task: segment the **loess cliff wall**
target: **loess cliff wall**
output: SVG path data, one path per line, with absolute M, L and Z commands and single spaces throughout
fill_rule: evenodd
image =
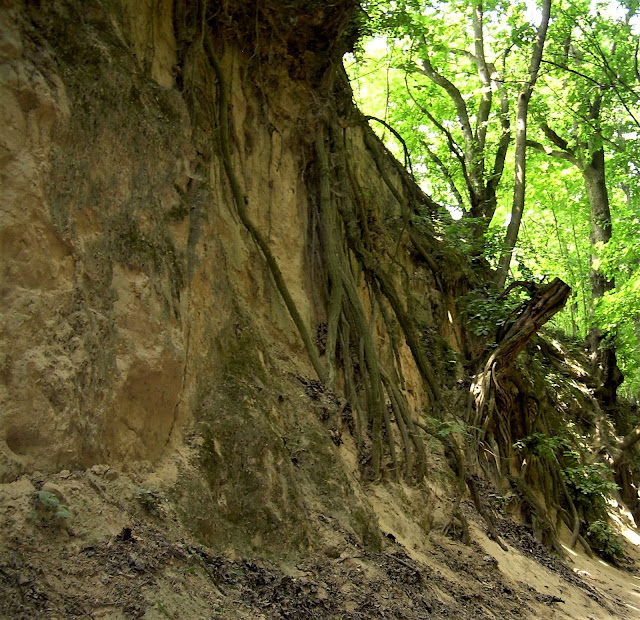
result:
M 358 38 L 356 1 L 266 0 L 0 0 L 0 532 L 0 613 L 10 617 L 271 617 L 275 618 L 398 617 L 539 617 L 561 602 L 556 618 L 630 618 L 632 584 L 579 555 L 578 534 L 585 531 L 559 468 L 534 453 L 537 439 L 557 435 L 568 422 L 586 436 L 608 426 L 591 393 L 584 359 L 579 374 L 543 339 L 501 370 L 493 363 L 506 346 L 471 335 L 457 308 L 459 299 L 481 285 L 488 269 L 441 240 L 433 203 L 386 150 L 354 106 L 341 59 Z M 514 517 L 562 555 L 562 540 L 597 579 L 584 582 L 508 517 Z M 536 330 L 507 341 L 515 358 Z M 526 454 L 516 450 L 516 440 L 535 440 Z M 631 474 L 621 484 L 638 502 Z
M 361 539 L 378 536 L 373 513 L 359 498 L 359 468 L 340 381 L 334 393 L 314 392 L 315 371 L 262 253 L 239 216 L 223 160 L 219 120 L 220 80 L 207 54 L 203 27 L 217 54 L 228 90 L 231 159 L 245 197 L 248 216 L 264 236 L 295 304 L 320 354 L 327 320 L 327 273 L 319 250 L 317 174 L 314 170 L 314 142 L 322 118 L 351 109 L 347 87 L 330 101 L 320 100 L 323 76 L 349 44 L 353 6 L 325 7 L 324 3 L 294 3 L 284 17 L 274 4 L 252 15 L 245 3 L 195 3 L 167 0 L 140 2 L 55 2 L 6 2 L 2 3 L 1 138 L 2 337 L 0 399 L 0 478 L 8 483 L 29 472 L 86 469 L 98 464 L 153 470 L 175 462 L 171 481 L 187 522 L 209 543 L 230 544 L 234 536 L 260 550 L 280 545 L 283 530 L 296 546 L 308 544 L 308 520 L 321 504 L 340 514 Z M 401 247 L 404 276 L 399 282 L 442 352 L 460 344 L 446 317 L 447 295 L 436 291 L 434 275 Z M 400 219 L 392 196 L 364 142 L 368 129 L 360 123 L 344 123 L 349 152 L 373 222 Z M 392 355 L 388 337 L 366 281 L 355 265 L 357 285 L 382 357 Z M 395 353 L 405 372 L 405 391 L 414 408 L 427 403 L 408 348 L 398 332 Z M 395 183 L 399 173 L 390 162 L 382 163 Z

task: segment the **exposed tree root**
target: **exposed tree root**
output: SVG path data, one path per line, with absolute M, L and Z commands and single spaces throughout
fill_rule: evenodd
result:
M 461 541 L 466 545 L 471 542 L 471 538 L 468 523 L 465 516 L 460 510 L 460 506 L 464 493 L 464 483 L 462 488 L 458 494 L 454 503 L 449 520 L 447 522 L 443 527 L 442 530 L 443 535 L 448 536 L 452 535 L 456 528 L 456 521 L 459 521 L 462 531 Z
M 616 467 L 621 464 L 627 452 L 640 441 L 640 426 L 637 426 L 621 440 L 616 447 L 617 453 L 613 460 L 613 466 Z
M 320 227 L 324 254 L 331 286 L 329 323 L 337 322 L 339 316 L 349 318 L 349 330 L 361 344 L 361 358 L 360 371 L 367 373 L 367 403 L 372 419 L 372 440 L 373 444 L 372 465 L 376 477 L 380 475 L 382 459 L 382 423 L 384 422 L 389 450 L 395 473 L 399 475 L 394 436 L 385 401 L 378 357 L 359 293 L 342 246 L 339 242 L 338 231 L 339 227 L 336 201 L 331 194 L 330 172 L 326 141 L 320 134 L 315 142 L 315 152 L 320 187 L 319 198 Z M 346 382 L 354 384 L 353 379 L 349 378 Z M 345 305 L 344 312 L 338 312 Z M 340 291 L 339 298 L 334 292 Z
M 443 410 L 442 419 L 451 417 L 440 390 L 439 384 L 425 354 L 423 344 L 415 324 L 402 303 L 390 276 L 374 257 L 373 252 L 367 248 L 361 234 L 363 227 L 358 225 L 357 213 L 363 212 L 363 208 L 349 208 L 343 204 L 339 209 L 349 247 L 362 266 L 366 275 L 370 279 L 373 289 L 387 301 L 412 353 L 415 362 L 434 405 L 438 404 Z M 494 521 L 483 505 L 473 478 L 469 474 L 464 454 L 453 437 L 449 436 L 446 443 L 454 458 L 459 480 L 457 498 L 445 530 L 451 529 L 456 520 L 462 524 L 464 537 L 468 539 L 468 527 L 459 507 L 466 488 L 468 488 L 477 511 L 485 521 L 492 536 L 504 550 L 508 549 L 498 535 Z M 394 386 L 394 382 L 382 371 L 381 376 L 396 415 L 404 450 L 406 463 L 405 475 L 410 475 L 413 462 L 413 450 L 408 440 L 412 439 L 418 465 L 418 474 L 420 479 L 426 458 L 424 448 L 408 409 L 404 403 L 402 394 Z M 410 215 L 410 210 L 405 200 L 386 174 L 376 142 L 365 131 L 365 141 L 377 164 L 380 174 L 399 206 L 405 225 L 402 229 L 400 235 L 406 230 Z M 441 286 L 437 268 L 424 244 L 422 235 L 409 227 L 409 239 L 432 270 L 436 280 Z M 361 193 L 345 161 L 346 180 L 355 185 L 352 195 L 356 203 Z M 395 345 L 383 299 L 378 299 L 379 304 L 394 350 Z
M 466 483 L 471 495 L 475 508 L 487 525 L 491 536 L 504 551 L 508 551 L 509 550 L 498 534 L 496 525 L 492 515 L 486 508 L 480 498 L 475 480 L 468 474 L 466 476 Z
M 508 475 L 507 478 L 512 483 L 531 510 L 537 519 L 537 524 L 534 518 L 534 530 L 545 543 L 556 551 L 560 557 L 565 557 L 566 555 L 557 537 L 556 529 L 550 518 L 546 509 L 531 490 L 524 480 L 519 476 Z
M 228 89 L 224 77 L 222 67 L 213 47 L 210 35 L 207 33 L 203 38 L 204 50 L 218 81 L 219 98 L 218 109 L 218 122 L 220 129 L 220 147 L 223 164 L 231 187 L 233 198 L 239 218 L 263 254 L 271 275 L 303 342 L 308 355 L 319 379 L 324 382 L 326 378 L 325 368 L 320 361 L 317 350 L 312 341 L 309 331 L 300 314 L 290 293 L 278 264 L 265 238 L 249 217 L 247 210 L 247 201 L 234 170 L 229 143 L 230 126 L 228 113 L 229 101 Z
M 335 109 L 330 104 L 337 88 L 334 81 L 345 78 L 331 66 L 322 84 L 326 95 L 319 104 L 308 154 L 311 172 L 307 177 L 315 218 L 312 222 L 315 249 L 320 249 L 324 285 L 317 288 L 326 305 L 327 329 L 323 360 L 312 340 L 309 329 L 294 302 L 267 238 L 250 218 L 247 199 L 233 165 L 230 146 L 229 89 L 206 25 L 207 1 L 198 4 L 202 9 L 200 46 L 216 77 L 219 98 L 216 110 L 210 110 L 219 138 L 219 152 L 235 207 L 234 218 L 242 224 L 264 258 L 266 266 L 296 328 L 318 378 L 331 390 L 343 391 L 351 408 L 354 434 L 362 464 L 369 460 L 373 480 L 387 475 L 413 483 L 424 480 L 428 456 L 419 428 L 427 429 L 406 399 L 402 351 L 407 344 L 424 386 L 425 400 L 440 421 L 457 422 L 425 345 L 427 338 L 413 312 L 415 305 L 413 266 L 403 259 L 401 249 L 409 248 L 431 283 L 451 300 L 469 283 L 446 278 L 425 212 L 435 214 L 440 207 L 422 193 L 412 177 L 387 152 L 360 114 L 347 109 L 348 121 L 335 120 Z M 520 286 L 531 292 L 531 300 L 499 330 L 495 345 L 475 378 L 464 421 L 476 430 L 475 443 L 453 433 L 440 437 L 457 477 L 454 502 L 445 531 L 461 528 L 464 541 L 469 539 L 469 526 L 459 506 L 467 493 L 492 536 L 505 551 L 491 511 L 483 504 L 474 475 L 481 472 L 505 489 L 505 473 L 530 514 L 536 533 L 562 556 L 556 528 L 564 522 L 571 532 L 570 546 L 582 545 L 588 554 L 592 551 L 580 532 L 586 516 L 576 506 L 562 474 L 562 457 L 544 460 L 528 455 L 526 461 L 514 450 L 514 442 L 540 430 L 550 434 L 552 417 L 514 362 L 539 328 L 564 306 L 570 291 L 564 283 L 557 279 L 544 287 L 518 281 L 502 294 Z M 381 195 L 371 197 L 371 190 L 359 182 L 357 162 L 351 160 L 348 133 L 362 139 L 384 185 Z M 627 430 L 623 440 L 612 439 L 607 447 L 622 488 L 633 493 L 625 458 L 640 439 L 640 427 Z
M 358 342 L 360 354 L 359 369 L 367 397 L 367 410 L 370 416 L 373 447 L 372 466 L 378 476 L 382 460 L 380 436 L 383 423 L 385 431 L 387 448 L 393 470 L 399 474 L 402 469 L 407 480 L 423 479 L 426 469 L 426 451 L 416 428 L 406 399 L 395 383 L 404 384 L 393 321 L 386 308 L 388 302 L 397 323 L 409 345 L 433 402 L 441 401 L 438 382 L 425 356 L 418 332 L 401 301 L 391 277 L 379 266 L 366 246 L 370 242 L 366 220 L 366 205 L 359 203 L 363 196 L 347 163 L 345 138 L 340 129 L 333 128 L 327 137 L 320 135 L 315 141 L 315 152 L 320 188 L 319 225 L 329 279 L 329 326 L 339 316 L 348 322 L 348 327 L 341 328 L 341 332 Z M 389 337 L 392 355 L 395 360 L 393 376 L 385 371 L 374 346 L 371 334 L 373 326 L 368 324 L 357 287 L 349 266 L 351 262 L 340 242 L 346 237 L 349 247 L 363 270 L 372 296 L 372 309 L 378 309 Z M 345 358 L 346 339 L 343 334 L 342 341 L 344 383 L 353 400 L 356 385 L 353 364 Z M 381 393 L 386 393 L 395 418 L 404 457 L 404 468 L 400 465 L 395 446 L 396 442 L 394 428 Z M 338 179 L 342 188 L 340 192 L 332 193 L 332 179 Z M 335 347 L 328 337 L 327 354 Z M 331 169 L 329 152 L 336 162 Z
M 493 517 L 484 505 L 480 497 L 475 480 L 469 473 L 464 453 L 453 434 L 449 434 L 442 440 L 446 447 L 446 452 L 450 459 L 450 465 L 457 475 L 457 495 L 448 521 L 444 528 L 445 533 L 450 528 L 456 518 L 460 519 L 463 518 L 459 509 L 460 503 L 466 488 L 469 492 L 473 503 L 476 510 L 487 526 L 490 535 L 505 552 L 509 550 L 499 535 Z
M 571 529 L 572 533 L 569 545 L 571 549 L 574 549 L 580 535 L 581 519 L 561 473 L 561 466 L 556 457 L 554 457 L 550 471 L 552 478 L 560 488 L 569 506 L 572 517 L 572 524 L 567 526 Z

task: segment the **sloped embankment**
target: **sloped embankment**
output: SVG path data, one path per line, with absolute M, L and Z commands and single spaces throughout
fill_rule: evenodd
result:
M 2 613 L 10 616 L 175 617 L 464 617 L 538 615 L 541 606 L 566 606 L 565 617 L 623 615 L 617 600 L 546 574 L 534 587 L 491 558 L 492 547 L 472 523 L 474 542 L 469 548 L 441 535 L 457 484 L 441 439 L 453 436 L 451 414 L 466 409 L 469 397 L 462 362 L 479 352 L 458 316 L 454 299 L 472 284 L 468 261 L 440 243 L 428 219 L 433 206 L 381 146 L 353 107 L 339 60 L 354 39 L 352 3 L 291 2 L 284 13 L 279 3 L 157 1 L 152 3 L 55 0 L 45 3 L 5 2 L 1 9 L 2 212 L 0 219 L 3 258 L 0 378 L 0 475 L 2 483 Z M 472 517 L 465 499 L 460 514 Z

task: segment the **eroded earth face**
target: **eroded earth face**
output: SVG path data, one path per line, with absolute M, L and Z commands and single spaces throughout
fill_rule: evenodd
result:
M 444 537 L 456 483 L 441 443 L 428 443 L 423 456 L 429 473 L 415 484 L 401 481 L 387 452 L 379 459 L 379 476 L 373 474 L 369 411 L 347 406 L 344 384 L 332 391 L 319 384 L 263 256 L 237 217 L 220 154 L 216 78 L 198 45 L 195 4 L 166 0 L 151 3 L 56 0 L 44 3 L 3 2 L 0 11 L 0 477 L 0 610 L 2 617 L 297 618 L 631 618 L 638 613 L 636 577 L 577 555 L 568 568 L 557 563 L 525 530 L 509 521 L 497 521 L 508 552 L 489 539 L 470 502 L 462 501 L 462 513 L 470 524 L 471 544 L 463 544 L 455 527 Z M 294 302 L 323 355 L 328 339 L 326 273 L 318 259 L 317 188 L 309 135 L 321 116 L 315 92 L 330 52 L 322 35 L 346 26 L 321 2 L 296 3 L 296 12 L 311 7 L 314 13 L 306 21 L 279 14 L 288 36 L 259 40 L 288 49 L 286 66 L 242 46 L 234 20 L 225 20 L 216 43 L 229 88 L 233 155 L 252 220 L 265 235 Z M 434 274 L 407 254 L 397 288 L 421 327 L 433 367 L 443 367 L 445 354 L 461 348 L 462 331 L 452 317 L 453 293 L 436 288 Z M 400 222 L 398 214 L 386 210 L 392 195 L 365 144 L 363 133 L 347 124 L 349 160 L 361 187 L 371 242 L 384 235 L 380 221 Z M 373 321 L 373 342 L 404 371 L 403 397 L 418 412 L 429 404 L 409 347 L 400 337 L 393 345 L 372 293 L 354 265 L 353 287 Z M 338 357 L 351 348 L 352 366 L 363 368 L 359 342 L 342 333 Z M 298 28 L 315 47 L 313 51 L 289 45 Z M 353 370 L 355 390 L 366 391 L 365 372 Z M 248 3 L 222 3 L 243 15 Z M 239 29 L 256 37 L 255 21 Z M 453 395 L 464 394 L 450 375 Z M 389 165 L 393 182 L 402 177 Z M 325 31 L 315 28 L 326 17 Z

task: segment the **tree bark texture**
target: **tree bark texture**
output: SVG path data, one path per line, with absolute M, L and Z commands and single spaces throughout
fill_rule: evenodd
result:
M 582 170 L 590 208 L 591 232 L 591 272 L 590 276 L 592 295 L 592 305 L 591 312 L 593 320 L 595 304 L 609 291 L 615 289 L 615 281 L 600 270 L 600 259 L 597 255 L 612 237 L 612 225 L 608 193 L 606 182 L 604 149 L 600 148 L 593 153 L 589 163 Z M 617 390 L 624 378 L 617 365 L 615 346 L 609 337 L 597 326 L 592 326 L 588 334 L 589 346 L 592 353 L 593 372 L 599 384 L 596 395 L 604 407 L 609 407 L 615 403 Z
M 541 22 L 538 29 L 536 43 L 532 54 L 529 71 L 529 79 L 519 96 L 516 117 L 514 192 L 511 219 L 508 226 L 502 254 L 500 258 L 496 282 L 499 289 L 503 287 L 507 277 L 513 253 L 517 240 L 525 204 L 526 176 L 527 120 L 529 102 L 535 86 L 544 48 L 551 10 L 551 0 L 544 0 L 543 5 Z
M 490 358 L 500 362 L 500 367 L 505 368 L 511 366 L 517 357 L 538 330 L 565 306 L 571 292 L 571 288 L 559 278 L 555 278 L 552 282 L 536 291 L 513 322 L 505 324 L 498 335 L 498 346 Z
M 603 297 L 605 293 L 615 287 L 615 281 L 603 274 L 599 267 L 599 260 L 596 254 L 597 250 L 608 243 L 612 236 L 612 225 L 608 193 L 606 183 L 604 149 L 599 149 L 593 154 L 590 162 L 582 169 L 591 215 L 591 233 L 590 237 L 592 249 L 591 262 L 591 283 L 593 300 Z

